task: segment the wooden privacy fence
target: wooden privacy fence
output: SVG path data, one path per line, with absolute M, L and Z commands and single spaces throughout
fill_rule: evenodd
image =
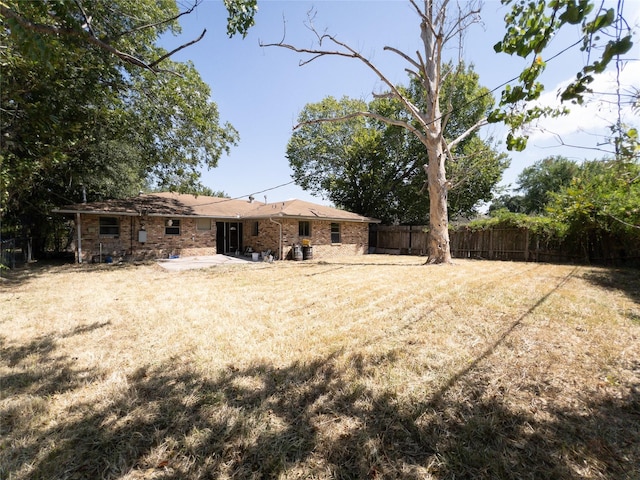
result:
M 451 249 L 452 255 L 457 258 L 481 258 L 493 260 L 530 261 L 545 261 L 549 262 L 558 261 L 569 261 L 577 259 L 568 252 L 563 250 L 560 243 L 545 239 L 525 228 L 499 228 L 483 230 L 473 230 L 465 228 L 450 232 Z
M 465 258 L 516 261 L 592 263 L 636 266 L 640 266 L 640 242 L 613 236 L 605 232 L 594 232 L 590 235 L 579 238 L 557 239 L 538 234 L 526 228 L 515 228 L 503 227 L 480 230 L 473 230 L 467 227 L 460 227 L 450 232 L 451 255 L 455 258 Z M 427 226 L 395 226 L 373 225 L 370 234 L 370 253 L 427 255 Z

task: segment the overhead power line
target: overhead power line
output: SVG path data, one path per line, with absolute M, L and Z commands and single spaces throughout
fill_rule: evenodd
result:
M 237 200 L 255 195 L 280 188 L 294 183 L 296 181 L 291 179 L 291 181 L 258 191 L 243 195 L 231 198 L 225 198 L 213 201 L 211 201 L 195 205 L 196 206 L 203 206 L 222 203 Z

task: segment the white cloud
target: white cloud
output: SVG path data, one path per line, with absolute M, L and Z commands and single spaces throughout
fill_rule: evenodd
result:
M 571 138 L 580 135 L 581 141 L 587 141 L 592 145 L 581 145 L 589 147 L 605 141 L 605 137 L 610 133 L 609 127 L 618 120 L 617 92 L 618 88 L 616 65 L 613 61 L 607 71 L 594 77 L 594 81 L 590 86 L 594 94 L 582 105 L 565 104 L 570 110 L 570 114 L 556 118 L 542 118 L 537 125 L 530 126 L 528 142 L 547 146 L 573 142 Z M 623 123 L 636 126 L 640 123 L 640 116 L 633 113 L 629 101 L 629 95 L 640 88 L 640 50 L 638 46 L 640 39 L 640 2 L 630 2 L 632 11 L 627 10 L 626 18 L 633 31 L 635 45 L 627 55 L 628 61 L 621 66 L 619 78 L 620 91 L 624 105 L 620 112 Z M 571 77 L 549 89 L 542 95 L 538 104 L 544 106 L 560 106 L 559 93 L 564 90 L 569 83 L 576 78 L 573 73 Z M 554 68 L 551 64 L 548 68 Z
M 617 74 L 615 66 L 602 74 L 596 75 L 591 87 L 594 94 L 589 96 L 586 102 L 582 105 L 565 104 L 570 110 L 570 114 L 555 118 L 543 118 L 535 125 L 530 127 L 530 142 L 540 143 L 567 142 L 567 138 L 578 133 L 586 133 L 600 138 L 600 142 L 609 132 L 608 127 L 617 122 L 618 114 L 617 94 L 618 84 L 616 79 Z M 622 96 L 622 102 L 620 114 L 624 123 L 637 123 L 638 117 L 632 113 L 628 95 L 633 91 L 631 87 L 639 88 L 640 70 L 640 61 L 630 61 L 622 66 L 620 73 L 620 92 Z M 573 78 L 560 83 L 546 93 L 542 95 L 538 104 L 544 106 L 560 106 L 558 92 L 563 91 Z

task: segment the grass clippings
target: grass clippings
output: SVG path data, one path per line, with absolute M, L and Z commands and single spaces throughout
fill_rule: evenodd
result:
M 421 258 L 370 255 L 346 260 L 238 265 L 169 273 L 154 265 L 38 267 L 12 273 L 0 286 L 0 479 L 229 479 L 233 478 L 568 479 L 639 479 L 640 456 L 640 277 L 638 271 L 542 264 L 459 261 L 453 266 L 424 266 Z

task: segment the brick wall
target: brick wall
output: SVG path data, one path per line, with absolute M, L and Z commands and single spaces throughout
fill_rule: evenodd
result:
M 291 258 L 293 245 L 302 243 L 303 239 L 309 239 L 313 248 L 313 259 L 366 254 L 368 248 L 368 223 L 360 223 L 340 222 L 341 243 L 331 244 L 331 221 L 312 221 L 310 237 L 299 237 L 299 224 L 298 220 L 278 218 L 276 221 L 282 225 L 282 246 L 284 258 Z M 258 220 L 258 235 L 254 237 L 254 221 L 246 221 L 243 227 L 243 242 L 245 247 L 249 246 L 255 251 L 264 251 L 268 249 L 275 253 L 278 252 L 280 229 L 279 225 L 268 220 Z
M 278 249 L 278 245 L 279 229 L 278 225 L 266 219 L 266 220 L 257 220 L 258 228 L 258 235 L 254 235 L 254 225 L 257 221 L 247 220 L 243 222 L 243 248 L 250 247 L 254 252 L 262 252 L 268 250 L 270 250 L 275 253 Z
M 98 261 L 101 244 L 103 261 L 109 255 L 116 261 L 122 258 L 137 260 L 147 258 L 166 258 L 171 255 L 191 256 L 216 254 L 216 221 L 211 219 L 211 230 L 197 230 L 196 219 L 190 218 L 180 218 L 180 235 L 166 235 L 165 230 L 167 218 L 161 217 L 145 217 L 115 216 L 119 223 L 119 235 L 100 235 L 100 217 L 96 215 L 81 215 L 82 235 L 82 253 L 83 261 Z M 317 259 L 366 254 L 368 249 L 368 223 L 340 222 L 341 242 L 331 243 L 331 221 L 311 221 L 311 234 L 308 238 L 299 236 L 298 220 L 278 218 L 278 222 L 282 225 L 282 248 L 284 257 L 292 258 L 292 245 L 301 244 L 304 239 L 309 239 L 313 248 L 313 258 Z M 268 219 L 262 219 L 258 221 L 258 235 L 254 235 L 254 220 L 243 221 L 243 248 L 250 247 L 257 252 L 270 250 L 277 255 L 279 243 L 280 226 Z M 143 243 L 138 241 L 138 235 L 143 225 L 147 235 L 147 241 Z
M 165 228 L 167 219 L 162 217 L 146 217 L 114 216 L 118 219 L 119 227 L 119 235 L 100 235 L 100 217 L 95 215 L 81 215 L 82 239 L 82 253 L 83 261 L 98 261 L 101 244 L 103 261 L 109 255 L 116 261 L 122 258 L 134 259 L 155 258 L 166 258 L 171 255 L 191 256 L 196 255 L 212 255 L 216 253 L 216 234 L 215 221 L 211 220 L 211 230 L 197 230 L 196 225 L 196 220 L 191 218 L 180 218 L 180 235 L 166 235 Z M 143 243 L 138 241 L 138 234 L 143 225 L 147 235 L 147 241 Z

